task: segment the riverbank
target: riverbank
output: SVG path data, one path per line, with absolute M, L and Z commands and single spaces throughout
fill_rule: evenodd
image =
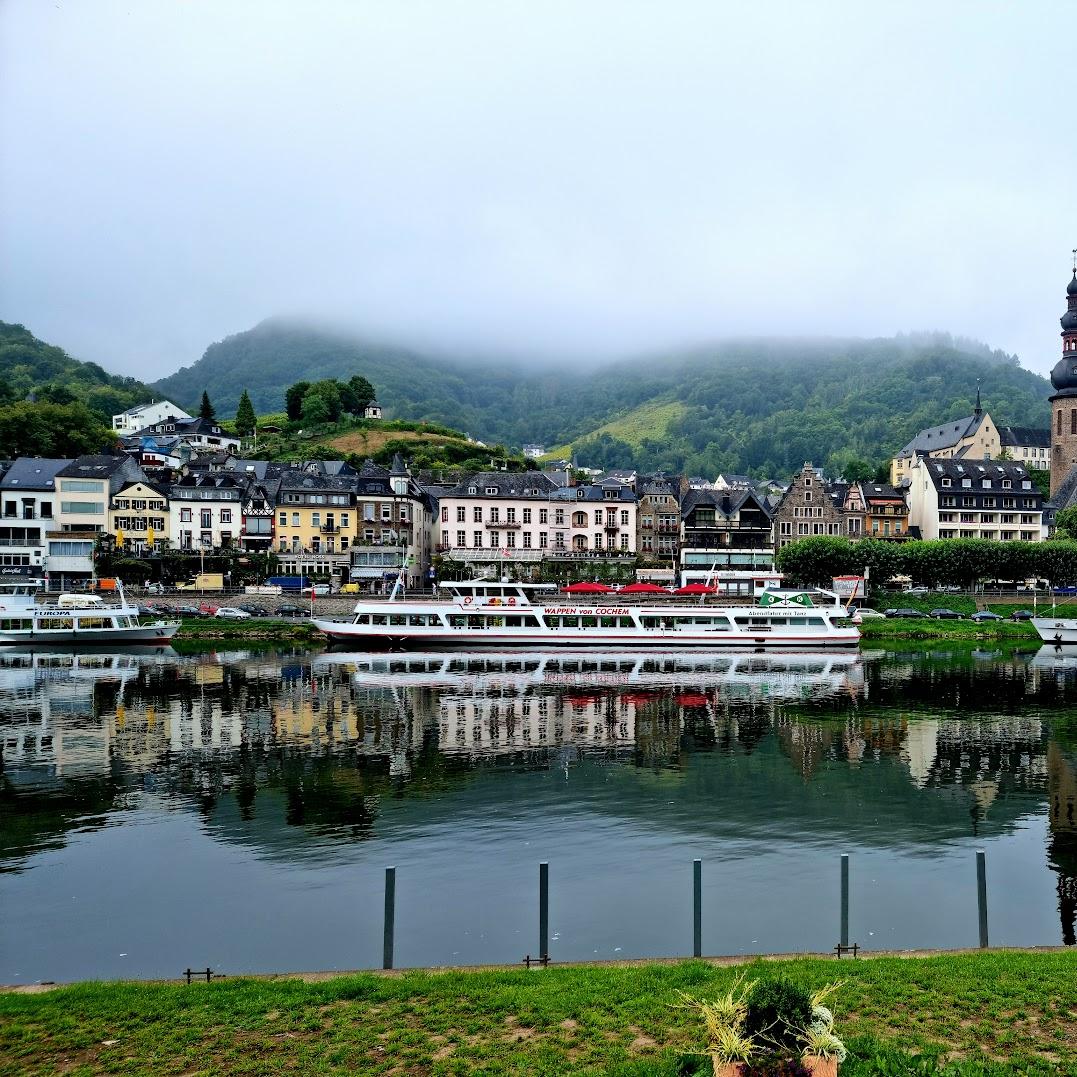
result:
M 862 641 L 903 639 L 926 640 L 951 640 L 1022 641 L 1039 644 L 1040 640 L 1035 630 L 1029 622 L 999 621 L 975 622 L 968 620 L 941 620 L 926 617 L 903 619 L 868 619 L 860 626 Z
M 187 986 L 132 983 L 78 985 L 36 994 L 0 994 L 0 1075 L 33 1073 L 276 1074 L 282 1071 L 351 1074 L 608 1074 L 673 1077 L 683 1056 L 697 1054 L 704 1042 L 694 1015 L 675 1006 L 681 991 L 707 999 L 727 990 L 739 968 L 696 961 L 673 964 L 568 967 L 533 970 L 348 975 L 319 981 L 239 979 Z M 842 986 L 832 999 L 840 1030 L 853 1050 L 842 1077 L 874 1074 L 961 1077 L 995 1077 L 1016 1072 L 1037 1077 L 1077 1073 L 1077 952 L 997 951 L 926 957 L 885 957 L 840 963 L 819 957 L 748 965 L 748 975 L 783 975 L 814 988 L 840 979 Z
M 175 640 L 179 642 L 224 641 L 246 642 L 250 641 L 311 643 L 324 640 L 324 636 L 308 620 L 258 619 L 230 620 L 206 617 L 208 618 L 185 618 Z

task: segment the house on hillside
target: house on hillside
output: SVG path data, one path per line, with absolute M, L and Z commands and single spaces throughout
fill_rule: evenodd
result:
M 1049 469 L 1051 459 L 1051 432 L 1049 428 L 1036 428 L 1005 426 L 999 428 L 1001 454 L 1016 462 L 1023 463 L 1027 468 Z
M 845 534 L 845 520 L 840 497 L 833 494 L 830 486 L 810 462 L 806 462 L 778 501 L 773 513 L 774 545 L 776 550 L 800 538 L 825 535 L 840 536 Z
M 979 388 L 977 390 L 975 408 L 971 415 L 920 431 L 891 461 L 890 485 L 897 487 L 908 477 L 918 457 L 946 459 L 967 457 L 971 459 L 997 459 L 1002 450 L 1000 434 L 989 414 L 982 410 Z
M 905 539 L 909 537 L 909 510 L 903 493 L 888 484 L 858 482 L 841 485 L 845 488 L 840 498 L 845 520 L 845 533 L 850 539 L 869 538 Z
M 55 527 L 55 517 L 58 510 L 55 480 L 58 473 L 71 463 L 71 459 L 48 459 L 21 457 L 14 461 L 0 480 L 0 499 L 2 503 L 3 519 L 0 529 L 0 578 L 40 576 L 45 572 L 45 529 Z
M 138 405 L 112 417 L 112 428 L 118 435 L 123 436 L 142 430 L 166 419 L 171 416 L 182 419 L 192 419 L 190 415 L 168 400 L 164 400 Z
M 363 415 L 363 419 L 380 420 L 383 418 L 383 410 L 380 404 L 375 400 L 369 403 L 364 410 Z

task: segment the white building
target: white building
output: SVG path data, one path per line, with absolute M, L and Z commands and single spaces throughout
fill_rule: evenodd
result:
M 122 436 L 142 430 L 166 419 L 170 416 L 181 419 L 191 419 L 190 415 L 168 400 L 138 405 L 112 417 L 113 431 Z
M 917 456 L 906 479 L 910 528 L 918 528 L 922 539 L 976 539 L 1035 542 L 1042 539 L 1043 498 L 1032 482 L 1024 465 L 1000 460 L 947 459 Z
M 173 483 L 169 493 L 169 533 L 173 547 L 182 550 L 205 550 L 230 547 L 238 544 L 243 525 L 242 513 L 247 481 L 230 473 L 212 473 L 199 475 L 189 474 Z
M 3 518 L 0 527 L 0 578 L 43 575 L 45 568 L 45 533 L 56 526 L 55 517 L 57 510 L 55 480 L 57 474 L 71 463 L 71 459 L 48 459 L 19 457 L 0 481 L 0 500 Z

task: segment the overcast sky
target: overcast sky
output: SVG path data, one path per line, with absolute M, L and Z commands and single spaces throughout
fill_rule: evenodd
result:
M 1018 354 L 1026 367 L 1045 372 L 1054 362 L 1076 228 L 1072 3 L 840 3 L 596 2 L 456 3 L 229 0 L 2 0 L 0 21 L 0 318 L 21 323 L 77 356 L 149 380 L 195 361 L 209 343 L 273 315 L 308 315 L 361 327 L 381 338 L 493 352 L 599 356 L 744 334 L 883 334 L 943 328 Z

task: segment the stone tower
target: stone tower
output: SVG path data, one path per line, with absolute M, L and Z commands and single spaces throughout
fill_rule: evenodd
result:
M 1077 267 L 1074 267 L 1073 276 L 1067 287 L 1067 309 L 1061 319 L 1062 357 L 1051 372 L 1051 382 L 1056 392 L 1050 397 L 1052 441 L 1050 467 L 1051 477 L 1050 490 L 1052 498 L 1071 470 L 1077 463 Z

